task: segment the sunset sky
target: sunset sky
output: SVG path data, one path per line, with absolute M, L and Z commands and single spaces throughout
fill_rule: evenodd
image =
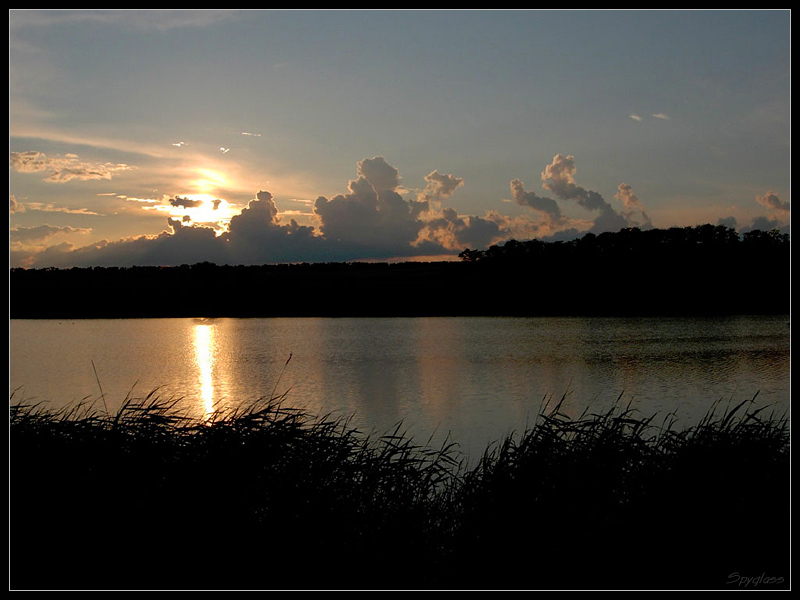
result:
M 262 11 L 32 10 L 9 10 L 10 265 L 31 267 L 195 263 L 255 264 L 277 262 L 412 258 L 451 255 L 511 239 L 568 239 L 587 231 L 613 231 L 629 226 L 661 228 L 721 223 L 741 230 L 790 226 L 790 10 L 723 10 L 715 11 L 266 10 Z

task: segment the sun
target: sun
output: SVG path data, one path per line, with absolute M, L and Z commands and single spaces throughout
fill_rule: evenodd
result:
M 225 226 L 237 212 L 228 201 L 208 194 L 189 194 L 181 197 L 185 202 L 172 207 L 171 216 L 178 218 L 188 218 L 193 224 L 204 225 Z
M 199 176 L 195 179 L 191 181 L 191 186 L 202 194 L 208 194 L 225 187 L 226 183 L 226 179 L 224 175 L 218 171 L 206 168 L 200 168 L 196 170 Z

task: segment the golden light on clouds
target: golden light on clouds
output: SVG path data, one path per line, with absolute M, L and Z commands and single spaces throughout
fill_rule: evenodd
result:
M 177 196 L 169 201 L 168 209 L 170 217 L 190 220 L 194 224 L 214 225 L 221 226 L 228 223 L 232 217 L 241 212 L 226 200 L 207 194 L 189 194 L 185 196 Z

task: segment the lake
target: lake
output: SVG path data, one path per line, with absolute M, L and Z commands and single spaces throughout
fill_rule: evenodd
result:
M 440 443 L 448 432 L 468 458 L 479 456 L 489 444 L 530 425 L 545 401 L 552 404 L 565 397 L 562 410 L 571 416 L 606 410 L 618 403 L 636 409 L 641 416 L 658 415 L 653 424 L 673 413 L 679 427 L 697 422 L 719 400 L 722 408 L 755 397 L 755 406 L 772 406 L 779 415 L 788 414 L 790 393 L 790 329 L 788 316 L 731 316 L 700 318 L 504 318 L 500 317 L 404 318 L 327 318 L 10 320 L 10 392 L 13 401 L 42 402 L 54 408 L 85 399 L 114 412 L 128 396 L 142 397 L 156 389 L 161 397 L 180 398 L 180 405 L 197 418 L 264 397 L 286 393 L 285 403 L 317 415 L 350 417 L 352 426 L 377 435 L 392 430 L 397 423 L 419 443 Z

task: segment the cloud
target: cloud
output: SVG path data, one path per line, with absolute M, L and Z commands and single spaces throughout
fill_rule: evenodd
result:
M 95 23 L 107 26 L 128 26 L 144 31 L 168 31 L 181 28 L 203 28 L 222 21 L 242 18 L 246 14 L 239 10 L 185 10 L 181 9 L 157 10 L 121 10 L 117 9 L 61 10 L 19 10 L 10 11 L 9 25 L 15 27 L 42 27 L 67 23 Z
M 85 228 L 76 228 L 68 226 L 59 227 L 48 225 L 42 225 L 33 227 L 16 227 L 10 229 L 10 243 L 17 243 L 26 244 L 35 243 L 42 243 L 59 234 L 70 234 L 74 233 L 83 234 L 91 233 L 91 229 Z
M 323 241 L 316 236 L 312 227 L 298 225 L 294 219 L 290 219 L 289 224 L 283 224 L 278 216 L 278 209 L 271 194 L 266 191 L 259 191 L 255 198 L 250 201 L 240 214 L 231 218 L 227 234 L 219 237 L 225 245 L 229 261 L 235 264 L 257 264 L 273 262 L 301 262 L 321 259 L 324 254 Z
M 622 214 L 630 226 L 636 226 L 652 228 L 652 221 L 646 213 L 642 204 L 636 195 L 634 194 L 630 185 L 622 182 L 618 187 L 618 191 L 615 195 L 615 198 L 621 201 L 625 209 Z M 634 220 L 633 215 L 638 212 L 643 220 L 641 222 Z
M 405 200 L 396 190 L 400 182 L 399 173 L 380 156 L 358 162 L 358 178 L 349 182 L 349 193 L 337 195 L 329 199 L 323 196 L 318 197 L 314 204 L 314 211 L 321 221 L 320 231 L 329 243 L 354 252 L 372 250 L 377 257 L 397 256 L 409 252 L 424 226 L 419 215 L 430 208 L 426 201 Z
M 658 113 L 654 113 L 650 115 L 653 118 L 659 120 L 668 120 L 671 118 L 666 114 L 662 112 Z M 636 113 L 629 114 L 629 118 L 638 122 L 644 121 L 643 117 Z
M 781 200 L 774 192 L 769 191 L 763 196 L 757 196 L 756 198 L 757 202 L 766 208 L 776 213 L 780 216 L 788 216 L 790 212 L 790 204 Z
M 60 256 L 65 255 L 74 247 L 66 241 L 59 244 L 53 244 L 53 240 L 59 236 L 72 234 L 85 235 L 91 233 L 91 229 L 66 226 L 41 225 L 33 227 L 12 227 L 9 231 L 9 253 L 10 265 L 28 267 L 37 266 L 37 261 L 43 261 L 44 265 L 49 265 L 52 261 L 48 258 L 55 253 Z
M 754 217 L 751 224 L 743 226 L 739 229 L 740 233 L 744 233 L 755 230 L 770 231 L 777 228 L 781 233 L 790 233 L 790 223 L 786 222 L 790 219 L 790 203 L 782 201 L 774 192 L 769 191 L 762 196 L 756 196 L 756 201 L 761 205 L 769 210 L 773 217 L 763 215 Z M 731 216 L 719 219 L 718 224 L 737 229 L 738 223 L 735 217 Z
M 774 229 L 777 229 L 782 232 L 788 233 L 788 225 L 784 225 L 779 219 L 772 219 L 766 216 L 757 216 L 752 221 L 751 225 L 742 227 L 739 233 L 744 233 L 757 230 L 764 231 L 770 231 Z
M 371 159 L 364 159 L 357 164 L 359 176 L 367 181 L 372 187 L 376 193 L 380 193 L 384 191 L 392 191 L 396 190 L 400 183 L 400 178 L 398 170 L 394 167 L 388 164 L 383 157 L 379 156 Z
M 445 251 L 460 251 L 467 247 L 476 248 L 485 248 L 507 236 L 509 232 L 503 218 L 490 211 L 485 217 L 475 216 L 459 216 L 456 210 L 452 208 L 444 208 L 438 216 L 425 222 L 416 244 L 418 248 L 427 248 L 429 252 L 433 254 Z
M 463 178 L 457 177 L 451 174 L 440 174 L 437 169 L 425 176 L 426 186 L 418 195 L 418 201 L 439 204 L 448 199 L 454 194 L 456 190 L 464 184 Z
M 83 207 L 75 208 L 63 206 L 56 206 L 51 203 L 33 202 L 19 202 L 14 195 L 10 195 L 10 203 L 9 210 L 10 214 L 16 214 L 29 211 L 70 214 L 74 215 L 93 216 L 97 216 L 101 214 Z
M 10 169 L 22 173 L 46 173 L 44 181 L 55 183 L 63 183 L 75 180 L 110 180 L 115 173 L 133 169 L 133 167 L 123 164 L 82 162 L 77 155 L 71 154 L 55 157 L 49 157 L 45 154 L 37 151 L 10 152 Z
M 581 206 L 598 214 L 590 231 L 597 233 L 605 231 L 617 231 L 628 226 L 627 220 L 615 211 L 611 205 L 597 192 L 585 189 L 575 183 L 575 177 L 576 169 L 573 155 L 565 157 L 558 153 L 541 174 L 542 184 L 544 188 L 549 190 L 561 199 L 575 201 Z
M 191 208 L 195 208 L 204 204 L 202 200 L 194 200 L 177 196 L 173 198 L 169 198 L 169 204 L 175 207 Z
M 563 216 L 560 208 L 556 201 L 551 198 L 539 196 L 534 192 L 525 190 L 523 182 L 518 179 L 515 179 L 510 182 L 512 197 L 516 204 L 528 207 L 543 214 L 550 223 L 555 224 L 563 220 Z
M 616 198 L 624 205 L 620 215 L 597 193 L 579 186 L 575 180 L 576 169 L 573 157 L 558 154 L 542 173 L 542 187 L 552 193 L 552 198 L 525 189 L 521 179 L 511 180 L 510 187 L 513 200 L 536 214 L 510 217 L 491 210 L 482 215 L 460 215 L 456 209 L 446 205 L 464 184 L 463 178 L 433 170 L 424 176 L 424 188 L 402 195 L 400 172 L 381 156 L 365 159 L 356 163 L 356 177 L 348 182 L 346 192 L 330 197 L 318 196 L 313 205 L 314 226 L 299 225 L 288 213 L 281 213 L 271 192 L 260 190 L 238 214 L 231 216 L 225 228 L 213 229 L 188 218 L 166 218 L 166 230 L 156 236 L 144 236 L 111 242 L 106 240 L 80 248 L 62 244 L 39 254 L 33 266 L 110 266 L 190 264 L 206 261 L 222 264 L 249 264 L 346 261 L 454 254 L 468 247 L 485 248 L 509 239 L 567 239 L 576 237 L 588 230 L 596 232 L 617 230 L 632 223 L 649 222 L 641 203 L 628 184 L 621 184 Z M 566 218 L 558 201 L 574 202 L 593 213 L 594 221 Z M 155 208 L 163 209 L 171 207 L 194 208 L 204 202 L 179 195 L 164 198 Z M 215 204 L 219 207 L 224 200 L 218 199 Z

